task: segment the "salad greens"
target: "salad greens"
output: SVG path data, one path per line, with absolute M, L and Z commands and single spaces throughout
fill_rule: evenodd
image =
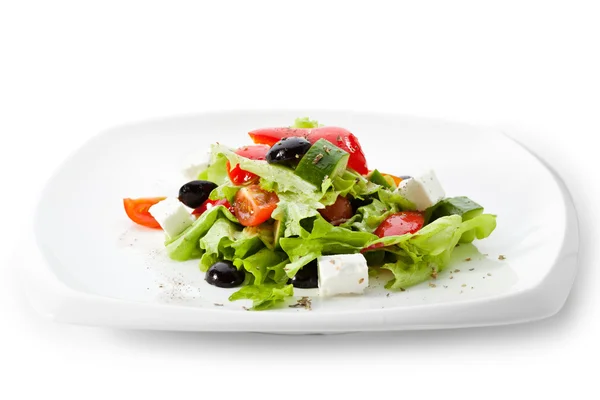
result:
M 418 233 L 380 238 L 370 245 L 384 244 L 386 252 L 392 253 L 395 260 L 384 264 L 382 268 L 390 270 L 394 275 L 394 279 L 385 286 L 390 289 L 396 289 L 405 288 L 421 282 L 430 277 L 434 277 L 447 266 L 453 250 L 460 240 L 461 236 L 467 232 L 473 232 L 478 239 L 482 239 L 488 236 L 496 228 L 495 216 L 487 214 L 478 216 L 468 221 L 463 222 L 461 216 L 453 215 L 440 218 L 422 228 Z
M 197 178 L 213 182 L 219 186 L 210 193 L 210 200 L 227 199 L 232 205 L 241 186 L 234 184 L 228 175 L 228 162 L 258 176 L 258 184 L 264 191 L 277 193 L 278 202 L 268 221 L 256 226 L 243 226 L 227 206 L 218 205 L 205 211 L 188 229 L 165 243 L 168 255 L 174 260 L 181 261 L 198 258 L 201 270 L 205 271 L 217 261 L 227 260 L 246 272 L 244 286 L 231 295 L 230 300 L 252 299 L 254 311 L 276 307 L 293 295 L 293 287 L 288 282 L 301 268 L 323 255 L 364 253 L 370 267 L 379 267 L 391 271 L 394 277 L 386 287 L 392 290 L 404 289 L 432 278 L 447 267 L 453 250 L 459 242 L 467 242 L 488 237 L 496 227 L 495 215 L 483 214 L 483 207 L 465 197 L 447 198 L 425 211 L 425 225 L 415 233 L 380 237 L 377 231 L 387 218 L 403 211 L 415 210 L 415 205 L 400 193 L 393 182 L 378 171 L 370 179 L 349 168 L 325 176 L 320 185 L 311 183 L 297 174 L 293 168 L 244 157 L 224 145 L 214 144 L 212 148 L 210 165 Z M 320 214 L 326 207 L 335 203 L 339 196 L 346 197 L 354 202 L 354 215 L 336 227 Z M 318 122 L 299 117 L 291 128 L 319 128 Z M 330 142 L 336 152 L 347 153 Z M 322 155 L 311 163 L 318 165 Z M 373 268 L 372 273 L 376 274 L 379 269 Z
M 302 117 L 304 118 L 297 118 L 292 126 L 292 128 L 316 128 L 323 125 L 321 125 L 315 120 L 311 120 L 307 117 Z
M 257 285 L 248 285 L 243 287 L 228 298 L 231 301 L 246 299 L 254 301 L 252 309 L 258 311 L 272 308 L 283 302 L 287 298 L 293 296 L 293 287 L 291 284 L 287 285 L 268 283 L 269 284 Z

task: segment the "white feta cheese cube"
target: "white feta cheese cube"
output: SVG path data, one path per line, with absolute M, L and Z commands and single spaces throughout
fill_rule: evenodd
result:
M 362 254 L 352 254 L 350 255 L 345 255 L 323 256 L 318 259 L 318 278 L 319 294 L 322 296 L 332 296 L 340 294 L 362 294 L 364 290 L 368 285 L 368 269 L 366 260 Z
M 186 207 L 176 198 L 170 197 L 150 207 L 149 212 L 156 220 L 168 236 L 172 238 L 180 234 L 193 223 L 194 219 Z
M 189 180 L 194 180 L 198 179 L 198 175 L 207 168 L 208 168 L 210 160 L 210 152 L 206 151 L 192 153 L 185 157 L 185 161 L 184 163 L 185 167 L 183 171 L 185 177 Z
M 417 210 L 422 211 L 434 205 L 445 197 L 445 193 L 433 170 L 431 170 L 417 178 L 411 178 L 402 181 L 397 189 L 403 197 L 415 204 Z

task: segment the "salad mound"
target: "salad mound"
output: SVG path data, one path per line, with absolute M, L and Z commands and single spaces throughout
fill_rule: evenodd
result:
M 356 136 L 343 128 L 323 126 L 307 118 L 300 118 L 290 127 L 260 129 L 248 133 L 255 144 L 235 149 L 217 143 L 212 145 L 209 163 L 193 172 L 195 179 L 185 184 L 176 198 L 125 199 L 125 208 L 130 218 L 141 225 L 165 230 L 167 254 L 175 261 L 197 259 L 208 283 L 224 288 L 239 287 L 230 297 L 231 301 L 245 299 L 253 301 L 253 311 L 277 307 L 294 294 L 294 288 L 319 288 L 321 295 L 361 293 L 368 284 L 368 277 L 382 268 L 391 271 L 393 277 L 385 287 L 390 290 L 402 290 L 433 278 L 448 266 L 452 252 L 457 245 L 488 237 L 496 227 L 496 215 L 483 213 L 483 207 L 466 197 L 446 197 L 433 170 L 419 177 L 393 175 L 368 168 L 364 153 Z

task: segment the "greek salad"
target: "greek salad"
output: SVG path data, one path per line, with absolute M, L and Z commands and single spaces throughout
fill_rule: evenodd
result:
M 488 237 L 496 227 L 496 216 L 484 213 L 483 207 L 467 197 L 447 197 L 433 170 L 417 176 L 400 176 L 368 167 L 364 152 L 356 136 L 344 128 L 321 125 L 307 118 L 298 118 L 292 126 L 260 129 L 248 133 L 254 144 L 234 149 L 218 143 L 214 144 L 204 160 L 199 157 L 184 169 L 189 181 L 182 186 L 177 196 L 134 199 L 124 199 L 125 211 L 132 221 L 144 226 L 164 230 L 167 255 L 176 262 L 197 259 L 208 284 L 224 288 L 240 288 L 229 297 L 230 301 L 248 299 L 253 301 L 253 311 L 277 307 L 294 294 L 294 288 L 317 288 L 320 296 L 362 294 L 369 284 L 369 278 L 382 270 L 389 270 L 393 276 L 385 287 L 390 290 L 402 290 L 431 279 L 448 266 L 452 252 L 457 245 Z

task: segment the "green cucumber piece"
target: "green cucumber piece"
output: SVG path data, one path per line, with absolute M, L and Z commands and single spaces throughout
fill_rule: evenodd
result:
M 461 216 L 463 221 L 469 220 L 483 213 L 484 209 L 481 205 L 464 196 L 458 197 L 445 199 L 438 203 L 432 211 L 431 217 L 431 221 L 444 216 L 455 215 Z M 464 233 L 461 237 L 460 242 L 463 243 L 471 243 L 475 238 L 475 231 L 473 230 Z
M 349 157 L 349 153 L 341 149 L 324 139 L 319 139 L 316 143 L 315 142 L 301 160 L 295 171 L 296 175 L 320 188 L 325 179 L 330 178 L 332 179 L 341 173 L 346 170 Z
M 448 198 L 439 202 L 433 214 L 435 219 L 445 216 L 454 215 L 460 215 L 464 221 L 468 220 L 483 213 L 483 207 L 465 196 Z
M 393 189 L 393 188 L 389 181 L 376 169 L 371 173 L 369 177 L 369 181 L 376 184 L 388 189 Z

